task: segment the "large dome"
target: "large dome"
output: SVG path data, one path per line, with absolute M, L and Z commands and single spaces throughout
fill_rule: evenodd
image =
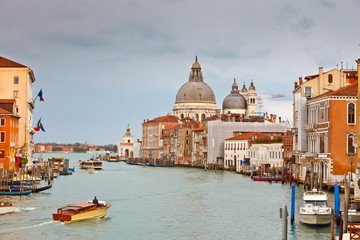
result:
M 195 62 L 192 66 L 188 82 L 183 85 L 179 90 L 176 96 L 175 104 L 182 103 L 209 103 L 216 104 L 215 95 L 210 86 L 203 82 L 203 78 L 200 64 L 197 61 L 197 56 Z
M 211 103 L 216 104 L 215 97 L 215 96 L 212 90 L 206 83 L 202 82 L 187 82 L 180 88 L 176 96 L 176 102 L 174 103 L 198 103 L 196 102 L 203 103 Z
M 225 98 L 223 102 L 223 110 L 228 109 L 242 109 L 246 110 L 247 108 L 247 104 L 246 100 L 243 95 L 240 94 L 238 90 L 238 84 L 237 86 L 236 81 L 234 78 L 234 84 L 232 85 L 232 89 L 231 93 L 227 96 Z

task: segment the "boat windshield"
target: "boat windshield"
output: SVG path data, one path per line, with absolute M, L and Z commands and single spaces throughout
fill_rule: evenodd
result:
M 327 207 L 327 201 L 307 201 L 309 200 L 305 201 L 304 205 L 306 206 L 309 205 L 316 206 Z

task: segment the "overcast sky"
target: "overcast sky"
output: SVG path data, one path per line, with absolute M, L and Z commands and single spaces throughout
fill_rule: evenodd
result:
M 360 24 L 359 17 L 360 1 L 312 0 L 293 1 L 287 0 L 255 0 L 251 1 L 235 0 L 99 0 L 0 0 L 0 55 L 30 67 L 35 73 L 34 97 L 42 87 L 45 102 L 37 102 L 34 114 L 34 126 L 40 116 L 47 133 L 39 132 L 35 133 L 35 142 L 53 142 L 64 143 L 85 142 L 96 144 L 115 144 L 120 142 L 128 123 L 135 138 L 141 138 L 141 125 L 144 119 L 152 119 L 172 112 L 177 91 L 186 82 L 196 54 L 202 67 L 204 80 L 214 91 L 218 108 L 222 108 L 222 101 L 231 90 L 234 77 L 241 88 L 244 82 L 248 88 L 253 79 L 259 97 L 265 97 L 275 94 L 290 95 L 297 77 L 316 74 L 321 65 L 327 72 L 343 62 L 344 68 L 356 68 L 355 59 L 360 58 Z M 261 111 L 272 113 L 292 122 L 292 97 L 279 99 L 264 99 Z

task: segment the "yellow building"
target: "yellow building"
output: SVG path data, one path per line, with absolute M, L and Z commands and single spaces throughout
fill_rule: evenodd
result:
M 33 157 L 33 139 L 34 131 L 32 126 L 33 122 L 33 114 L 34 104 L 32 96 L 32 85 L 35 80 L 35 78 L 32 70 L 28 67 L 0 56 L 0 99 L 15 99 L 15 109 L 14 113 L 20 116 L 19 123 L 19 147 L 17 151 L 17 157 L 26 157 L 30 162 Z

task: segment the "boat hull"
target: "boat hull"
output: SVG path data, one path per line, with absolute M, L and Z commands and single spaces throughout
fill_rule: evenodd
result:
M 13 206 L 7 206 L 3 207 L 0 207 L 0 215 L 6 214 L 10 213 L 15 212 L 15 207 Z
M 300 222 L 304 224 L 316 226 L 327 225 L 331 223 L 331 214 L 303 214 L 299 213 L 300 218 Z
M 72 215 L 60 213 L 53 214 L 53 219 L 54 221 L 58 221 L 66 223 L 70 223 L 91 219 L 101 218 L 105 216 L 110 205 L 109 205 L 102 207 L 98 208 L 95 210 L 85 212 Z

